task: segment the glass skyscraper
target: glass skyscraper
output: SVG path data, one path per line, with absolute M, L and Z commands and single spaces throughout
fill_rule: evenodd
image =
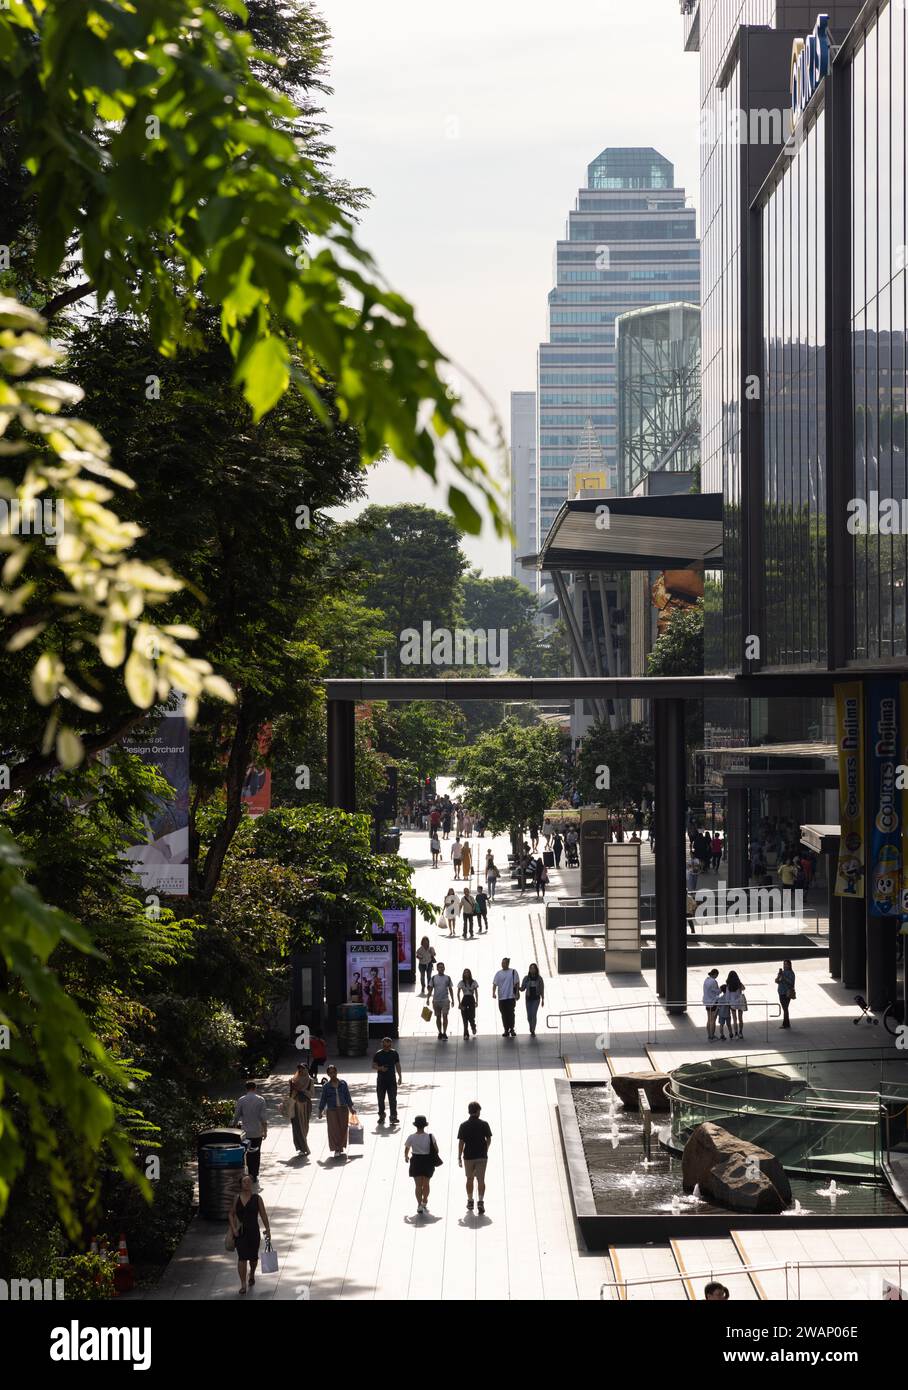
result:
M 549 339 L 539 347 L 537 364 L 538 458 L 538 535 L 541 544 L 570 489 L 570 477 L 581 443 L 589 454 L 590 429 L 596 433 L 611 491 L 617 489 L 617 400 L 615 322 L 619 314 L 642 306 L 681 302 L 700 303 L 699 251 L 694 210 L 685 206 L 685 190 L 674 186 L 674 166 L 653 148 L 605 149 L 588 167 L 586 186 L 579 191 L 575 209 L 569 213 L 565 238 L 556 244 L 553 288 L 549 294 Z

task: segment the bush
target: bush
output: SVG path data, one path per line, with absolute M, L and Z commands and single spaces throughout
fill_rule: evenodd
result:
M 116 1253 L 109 1253 L 105 1256 L 90 1253 L 71 1256 L 58 1260 L 54 1274 L 54 1278 L 62 1278 L 64 1282 L 64 1293 L 66 1300 L 96 1301 L 114 1298 L 114 1272 L 116 1265 Z

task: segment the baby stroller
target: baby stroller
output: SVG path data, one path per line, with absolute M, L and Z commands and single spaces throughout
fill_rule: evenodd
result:
M 578 846 L 575 844 L 566 844 L 566 867 L 571 868 L 579 868 Z

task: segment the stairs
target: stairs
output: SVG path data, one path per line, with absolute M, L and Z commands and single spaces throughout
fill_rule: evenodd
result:
M 675 1276 L 656 1283 L 631 1285 L 626 1289 L 607 1291 L 606 1296 L 614 1300 L 641 1301 L 702 1301 L 705 1285 L 714 1277 L 727 1286 L 733 1301 L 755 1301 L 763 1297 L 759 1284 L 746 1274 L 722 1273 L 743 1265 L 742 1257 L 733 1238 L 702 1239 L 692 1237 L 644 1245 L 613 1246 L 608 1250 L 612 1279 L 629 1281 L 644 1277 Z

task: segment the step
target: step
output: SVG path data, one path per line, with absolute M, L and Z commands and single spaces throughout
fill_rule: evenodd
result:
M 678 1269 L 673 1252 L 668 1244 L 656 1244 L 617 1246 L 608 1248 L 615 1279 L 630 1280 L 647 1276 L 678 1275 Z M 630 1301 L 687 1301 L 688 1295 L 684 1281 L 680 1276 L 669 1282 L 633 1285 L 619 1292 L 620 1299 Z
M 696 1275 L 696 1277 L 685 1280 L 688 1296 L 693 1301 L 703 1301 L 705 1285 L 714 1279 L 728 1287 L 731 1299 L 735 1301 L 757 1301 L 760 1297 L 748 1274 L 729 1274 L 722 1272 L 734 1269 L 742 1263 L 739 1251 L 730 1237 L 698 1238 L 673 1238 L 670 1243 L 679 1271 Z

